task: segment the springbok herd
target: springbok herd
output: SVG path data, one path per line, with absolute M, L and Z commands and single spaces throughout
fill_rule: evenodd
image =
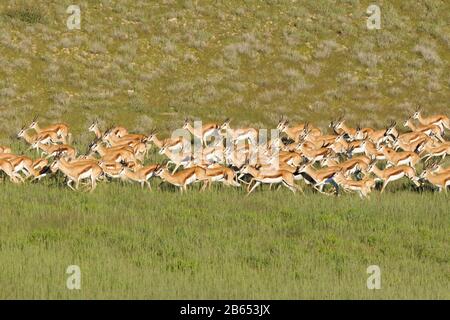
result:
M 444 115 L 425 116 L 418 110 L 402 124 L 410 132 L 398 133 L 395 122 L 382 129 L 348 127 L 342 117 L 329 123 L 331 134 L 326 134 L 320 129 L 308 123 L 292 126 L 287 119 L 281 118 L 277 126 L 277 137 L 265 142 L 258 141 L 258 131 L 254 128 L 231 129 L 229 118 L 223 124 L 211 123 L 194 128 L 187 119 L 182 127 L 189 135 L 159 140 L 154 130 L 149 135 L 129 133 L 124 127 L 112 127 L 102 133 L 97 120 L 87 129 L 96 136 L 85 155 L 78 155 L 76 149 L 69 144 L 72 136 L 67 125 L 60 123 L 41 128 L 35 118 L 28 127 L 23 127 L 17 136 L 25 141 L 40 154 L 40 158 L 34 160 L 26 156 L 13 154 L 10 147 L 0 146 L 0 169 L 15 183 L 22 183 L 25 179 L 38 180 L 60 171 L 65 177 L 69 188 L 78 191 L 80 183 L 88 185 L 84 189 L 94 190 L 98 181 L 108 181 L 115 179 L 137 182 L 151 190 L 150 179 L 156 177 L 185 191 L 190 184 L 202 182 L 202 191 L 216 181 L 228 186 L 238 187 L 244 182 L 249 194 L 262 184 L 280 184 L 295 192 L 304 190 L 294 181 L 301 180 L 318 192 L 329 195 L 342 189 L 346 192 L 356 191 L 362 198 L 368 197 L 378 180 L 383 182 L 381 194 L 390 182 L 406 177 L 418 187 L 427 182 L 441 191 L 446 191 L 450 183 L 450 168 L 444 168 L 438 163 L 450 153 L 450 142 L 444 139 L 445 131 L 450 129 L 450 119 Z M 162 164 L 143 165 L 152 144 L 159 148 L 159 153 L 168 157 Z M 196 153 L 191 154 L 191 134 L 201 144 Z M 420 163 L 423 169 L 419 176 L 416 169 Z M 207 143 L 214 136 L 214 144 Z M 169 164 L 175 169 L 169 170 Z M 332 187 L 324 189 L 327 184 Z

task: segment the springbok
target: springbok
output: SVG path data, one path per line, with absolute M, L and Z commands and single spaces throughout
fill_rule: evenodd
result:
M 247 128 L 231 129 L 230 124 L 231 119 L 227 118 L 221 126 L 220 129 L 225 131 L 225 133 L 220 133 L 225 137 L 229 137 L 233 143 L 237 144 L 241 142 L 247 141 L 251 144 L 256 145 L 257 143 L 257 139 L 258 133 L 256 129 L 252 128 Z
M 194 129 L 187 118 L 186 118 L 184 123 L 183 128 L 184 129 L 188 130 L 193 136 L 198 138 L 199 140 L 200 138 L 201 143 L 206 146 L 206 142 L 210 137 L 215 136 L 219 137 L 221 135 L 219 134 L 220 126 L 216 123 L 209 123 L 204 125 L 198 130 L 197 131 L 195 127 Z
M 3 171 L 9 178 L 12 182 L 17 183 L 22 182 L 23 180 L 21 176 L 18 173 L 14 172 L 14 168 L 12 164 L 9 161 L 5 160 L 0 160 L 0 171 Z
M 450 142 L 441 143 L 441 144 L 434 143 L 430 139 L 430 141 L 424 143 L 423 145 L 423 149 L 420 153 L 426 153 L 426 155 L 421 158 L 426 160 L 424 161 L 427 162 L 430 158 L 435 157 L 441 157 L 441 160 L 444 160 L 447 155 L 450 155 Z
M 0 160 L 5 160 L 10 162 L 13 166 L 13 170 L 17 173 L 22 172 L 27 178 L 32 176 L 36 177 L 41 169 L 48 164 L 47 160 L 40 158 L 36 160 L 32 160 L 32 159 L 26 156 L 22 155 L 18 155 L 10 153 L 4 153 L 0 155 Z
M 351 180 L 346 178 L 344 173 L 340 170 L 334 177 L 335 182 L 339 185 L 346 191 L 354 191 L 358 193 L 361 198 L 369 198 L 369 195 L 375 185 L 375 180 L 372 178 L 366 178 L 362 180 L 358 181 Z
M 325 184 L 331 184 L 335 189 L 337 194 L 339 189 L 337 184 L 333 179 L 337 172 L 341 171 L 341 168 L 337 166 L 328 167 L 326 168 L 322 168 L 317 170 L 313 168 L 311 162 L 306 162 L 299 167 L 297 171 L 300 174 L 306 174 L 308 177 L 304 179 L 309 182 L 318 192 L 324 193 L 323 188 Z
M 0 153 L 11 153 L 11 148 L 6 146 L 0 146 Z
M 420 177 L 427 180 L 433 185 L 437 187 L 440 193 L 444 190 L 445 193 L 447 193 L 447 187 L 450 186 L 450 172 L 432 173 L 434 172 L 427 170 L 429 169 L 425 169 L 421 174 Z
M 154 164 L 139 168 L 137 168 L 133 171 L 126 167 L 125 166 L 120 170 L 119 175 L 122 179 L 127 180 L 134 181 L 140 183 L 141 187 L 144 188 L 144 184 L 146 184 L 149 189 L 152 190 L 149 180 L 151 178 L 155 176 L 155 174 L 160 167 L 160 165 L 158 164 Z
M 180 151 L 187 146 L 190 145 L 190 141 L 189 141 L 182 137 L 174 138 L 168 138 L 161 140 L 157 138 L 156 133 L 153 129 L 148 137 L 148 142 L 152 142 L 160 149 L 164 146 L 166 146 L 171 152 Z
M 61 138 L 63 143 L 70 143 L 71 137 L 71 135 L 69 131 L 69 127 L 68 125 L 63 123 L 59 123 L 47 126 L 48 127 L 42 128 L 40 127 L 37 120 L 37 115 L 33 120 L 29 127 L 29 129 L 34 129 L 38 135 L 44 132 L 53 132 L 58 135 L 57 136 Z
M 182 193 L 187 191 L 187 186 L 193 183 L 198 181 L 202 181 L 207 185 L 209 178 L 206 174 L 205 169 L 197 166 L 193 166 L 195 167 L 188 168 L 172 174 L 168 171 L 167 167 L 161 167 L 155 172 L 155 176 L 159 176 L 162 180 L 180 188 L 180 192 Z
M 42 132 L 34 135 L 29 134 L 26 130 L 28 130 L 26 128 L 22 128 L 17 135 L 18 138 L 23 138 L 27 143 L 31 145 L 36 142 L 40 142 L 42 144 L 55 144 L 59 143 L 64 142 L 64 139 L 60 138 L 55 132 L 51 131 Z M 38 151 L 38 149 L 35 150 Z
M 237 181 L 236 173 L 230 168 L 220 165 L 216 164 L 208 167 L 204 167 L 206 175 L 208 179 L 206 184 L 204 184 L 203 189 L 208 185 L 210 187 L 212 182 L 221 182 L 225 185 L 237 187 L 241 186 Z
M 389 168 L 382 170 L 377 167 L 375 163 L 373 163 L 368 167 L 368 172 L 374 173 L 378 178 L 375 180 L 379 180 L 383 181 L 383 185 L 381 191 L 382 194 L 389 182 L 392 182 L 400 179 L 404 177 L 408 177 L 418 188 L 420 186 L 415 171 L 412 167 L 404 165 Z
M 414 152 L 407 151 L 399 152 L 395 151 L 395 150 L 383 145 L 381 145 L 377 150 L 383 153 L 385 157 L 385 158 L 389 164 L 394 166 L 407 165 L 411 167 L 415 170 L 415 167 L 420 160 L 420 158 L 418 154 Z
M 128 130 L 126 128 L 119 126 L 115 127 L 113 127 L 107 130 L 111 134 L 117 137 L 117 138 L 121 138 L 128 134 Z M 99 124 L 97 119 L 95 119 L 88 129 L 89 132 L 93 132 L 96 136 L 97 139 L 101 139 L 106 131 L 103 134 L 99 128 Z
M 409 128 L 414 132 L 420 132 L 425 133 L 425 134 L 430 136 L 434 136 L 441 142 L 445 142 L 445 141 L 442 136 L 443 132 L 441 128 L 437 125 L 433 124 L 427 125 L 423 125 L 421 124 L 416 126 L 413 122 L 411 117 L 409 119 L 405 121 L 404 126 Z
M 117 147 L 107 148 L 101 145 L 99 141 L 93 142 L 90 146 L 90 150 L 97 153 L 101 156 L 104 161 L 108 162 L 112 161 L 119 162 L 124 162 L 132 166 L 136 164 L 137 160 L 132 149 L 128 147 Z
M 47 155 L 47 158 L 53 157 L 58 154 L 61 153 L 66 157 L 69 159 L 75 159 L 77 154 L 77 153 L 76 149 L 69 145 L 65 144 L 50 145 L 41 143 L 40 141 L 36 141 L 30 146 L 35 149 L 37 148 L 42 150 L 42 156 Z
M 413 114 L 412 118 L 417 120 L 423 125 L 435 125 L 439 126 L 444 132 L 444 128 L 449 129 L 450 129 L 450 120 L 448 116 L 444 115 L 441 114 L 427 117 L 423 117 L 422 113 L 420 109 L 419 109 Z
M 97 164 L 92 162 L 86 163 L 70 163 L 63 158 L 59 154 L 54 161 L 50 166 L 50 170 L 54 173 L 59 170 L 67 177 L 67 183 L 68 187 L 75 191 L 78 190 L 79 184 L 81 180 L 85 179 L 89 179 L 91 183 L 91 188 L 90 192 L 94 191 L 96 187 L 96 182 L 103 173 L 102 168 Z M 75 182 L 75 188 L 71 185 Z
M 300 187 L 295 184 L 294 176 L 291 172 L 283 170 L 276 170 L 269 172 L 260 172 L 257 168 L 247 164 L 241 169 L 241 173 L 246 174 L 251 174 L 252 178 L 248 187 L 247 190 L 251 187 L 247 194 L 247 196 L 252 192 L 262 183 L 266 184 L 281 183 L 290 190 L 294 193 L 298 190 L 302 191 Z M 253 181 L 255 182 L 252 188 L 251 186 Z

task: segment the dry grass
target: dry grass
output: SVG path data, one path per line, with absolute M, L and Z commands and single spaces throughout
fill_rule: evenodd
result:
M 90 113 L 105 116 L 105 106 L 113 111 L 117 121 L 126 126 L 137 127 L 138 116 L 144 113 L 156 121 L 172 121 L 163 115 L 174 111 L 178 120 L 189 114 L 211 121 L 213 115 L 222 118 L 240 113 L 244 105 L 250 111 L 242 116 L 242 120 L 263 121 L 265 126 L 274 126 L 273 120 L 260 116 L 283 105 L 285 115 L 304 120 L 322 122 L 323 102 L 330 115 L 337 115 L 343 107 L 359 122 L 366 117 L 363 106 L 368 103 L 385 108 L 406 102 L 429 106 L 428 112 L 445 112 L 449 98 L 448 82 L 449 58 L 445 5 L 440 1 L 412 4 L 396 1 L 382 5 L 382 30 L 369 32 L 365 27 L 365 12 L 368 2 L 360 1 L 338 3 L 322 0 L 302 5 L 285 2 L 274 5 L 263 3 L 257 7 L 251 4 L 243 6 L 240 2 L 166 1 L 158 4 L 128 1 L 81 2 L 82 30 L 69 32 L 65 27 L 65 7 L 60 4 L 8 0 L 0 3 L 0 26 L 4 31 L 0 36 L 0 75 L 9 82 L 0 87 L 1 105 L 16 108 L 23 104 L 21 97 L 25 96 L 27 104 L 32 106 L 31 114 L 48 112 L 48 120 L 63 120 L 72 123 L 76 131 L 81 132 Z M 401 109 L 390 108 L 393 118 L 405 115 Z M 205 85 L 204 80 L 214 76 L 218 81 Z M 317 106 L 304 114 L 298 111 L 309 106 Z M 233 83 L 242 83 L 246 88 L 236 87 Z M 33 116 L 24 114 L 23 119 L 27 121 Z M 223 111 L 211 112 L 212 106 Z M 373 70 L 379 71 L 379 75 L 373 76 Z M 240 117 L 234 117 L 237 124 Z M 69 93 L 70 99 L 63 98 Z

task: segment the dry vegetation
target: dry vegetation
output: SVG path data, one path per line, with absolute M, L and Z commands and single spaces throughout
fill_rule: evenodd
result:
M 449 112 L 450 90 L 450 2 L 443 0 L 407 1 L 381 1 L 382 30 L 366 29 L 366 10 L 371 1 L 345 0 L 188 1 L 168 0 L 76 0 L 82 11 L 82 30 L 66 30 L 66 8 L 75 1 L 39 0 L 4 0 L 0 2 L 0 117 L 0 144 L 10 145 L 19 128 L 39 113 L 42 123 L 61 121 L 70 123 L 76 147 L 85 146 L 94 136 L 86 131 L 93 118 L 99 118 L 102 128 L 114 123 L 144 134 L 155 126 L 162 135 L 182 125 L 184 117 L 221 121 L 230 116 L 236 126 L 274 127 L 282 113 L 294 121 L 310 121 L 325 128 L 332 117 L 345 113 L 348 124 L 381 127 L 393 119 L 406 119 L 420 103 L 425 114 Z M 428 192 L 413 193 L 403 188 L 365 202 L 348 195 L 326 202 L 321 195 L 296 196 L 283 192 L 262 192 L 243 200 L 242 191 L 217 189 L 203 194 L 194 191 L 182 198 L 168 190 L 149 192 L 118 183 L 104 184 L 91 196 L 60 189 L 61 182 L 51 180 L 47 183 L 22 186 L 0 183 L 2 205 L 0 219 L 0 298 L 378 298 L 448 298 L 449 240 L 448 198 Z M 365 286 L 367 265 L 380 262 L 384 271 L 383 290 L 370 292 Z M 83 269 L 83 291 L 66 291 L 64 269 L 77 262 Z M 25 145 L 17 142 L 11 147 L 18 153 L 25 151 Z
M 82 30 L 69 31 L 66 27 L 68 1 L 3 1 L 0 5 L 0 114 L 10 121 L 1 123 L 0 134 L 3 139 L 15 132 L 20 124 L 38 113 L 50 121 L 61 120 L 74 124 L 76 132 L 85 129 L 93 114 L 100 115 L 106 123 L 116 123 L 137 129 L 147 129 L 144 119 L 166 131 L 179 125 L 186 115 L 206 120 L 221 119 L 230 116 L 243 123 L 250 121 L 261 126 L 272 126 L 281 113 L 299 120 L 310 120 L 325 126 L 330 117 L 345 112 L 350 121 L 371 125 L 384 125 L 388 118 L 404 118 L 420 103 L 427 112 L 447 112 L 449 97 L 450 8 L 448 2 L 435 0 L 415 2 L 395 1 L 381 1 L 382 29 L 369 31 L 366 27 L 367 1 L 248 1 L 104 1 L 79 1 L 82 13 Z

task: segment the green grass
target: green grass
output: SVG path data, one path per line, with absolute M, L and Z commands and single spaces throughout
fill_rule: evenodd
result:
M 381 1 L 382 30 L 367 31 L 365 11 L 372 1 L 360 0 L 271 1 L 81 0 L 81 30 L 69 31 L 66 27 L 68 1 L 43 1 L 5 0 L 0 3 L 0 118 L 0 144 L 11 145 L 15 153 L 28 153 L 24 144 L 11 140 L 38 113 L 41 126 L 58 120 L 70 124 L 75 145 L 82 154 L 94 136 L 86 131 L 94 118 L 99 118 L 103 129 L 112 124 L 123 125 L 135 132 L 146 133 L 155 126 L 162 137 L 181 126 L 186 116 L 218 123 L 231 116 L 233 126 L 274 127 L 282 114 L 290 117 L 291 123 L 309 121 L 325 130 L 330 119 L 344 113 L 349 125 L 381 127 L 394 118 L 400 124 L 421 103 L 425 113 L 448 113 L 450 74 L 449 2 L 438 0 L 417 1 Z M 375 192 L 370 201 L 361 201 L 355 195 L 331 198 L 313 194 L 302 196 L 284 192 L 257 192 L 246 199 L 242 191 L 222 189 L 204 193 L 192 192 L 182 196 L 169 190 L 152 193 L 118 183 L 100 185 L 94 194 L 72 193 L 63 185 L 52 181 L 18 186 L 0 182 L 0 298 L 390 298 L 449 298 L 449 198 L 426 191 L 420 194 L 395 183 L 382 198 Z M 67 265 L 79 264 L 82 271 L 82 291 L 70 291 L 65 288 Z M 366 267 L 376 263 L 382 268 L 382 290 L 371 291 L 366 288 Z
M 0 298 L 65 298 L 74 299 L 107 298 L 228 298 L 251 299 L 355 298 L 359 299 L 418 298 L 449 299 L 450 234 L 448 197 L 428 192 L 418 193 L 397 190 L 396 186 L 381 197 L 376 191 L 368 202 L 353 196 L 330 198 L 313 194 L 295 195 L 283 190 L 272 192 L 265 189 L 245 198 L 242 191 L 219 188 L 203 193 L 193 191 L 183 195 L 167 190 L 150 192 L 137 187 L 118 183 L 102 184 L 94 194 L 75 193 L 49 182 L 18 187 L 7 182 L 0 185 L 2 212 L 0 216 Z M 373 291 L 366 288 L 366 267 L 379 264 L 382 272 L 382 289 Z M 66 268 L 73 264 L 81 266 L 82 286 L 80 291 L 66 289 Z

